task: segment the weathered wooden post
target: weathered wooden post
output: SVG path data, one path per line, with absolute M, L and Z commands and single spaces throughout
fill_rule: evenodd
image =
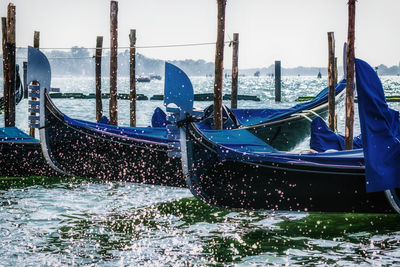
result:
M 34 48 L 39 49 L 40 39 L 40 32 L 38 31 L 34 31 L 34 38 L 33 42 Z M 30 128 L 30 136 L 35 137 L 35 128 Z M 35 112 L 31 112 L 31 116 L 36 116 L 36 114 Z M 32 97 L 32 101 L 38 100 L 34 97 Z
M 3 90 L 4 92 L 6 87 L 6 83 L 7 61 L 7 51 L 6 47 L 7 35 L 7 19 L 6 17 L 2 17 L 1 19 L 2 27 L 2 48 L 3 58 L 2 62 L 3 70 Z
M 346 114 L 345 137 L 345 149 L 350 151 L 353 147 L 353 138 L 354 116 L 354 67 L 355 53 L 354 49 L 355 35 L 355 18 L 356 4 L 356 0 L 348 0 L 348 35 L 347 48 L 346 71 Z
M 281 61 L 275 61 L 275 101 L 280 102 L 281 100 Z
M 334 78 L 335 77 L 334 81 L 335 87 L 335 89 L 338 81 L 338 72 L 337 57 L 335 57 L 335 62 L 334 66 L 335 70 L 335 74 Z M 335 114 L 334 121 L 334 126 L 335 132 L 338 128 L 337 127 L 337 114 Z
M 28 98 L 28 93 L 27 76 L 27 63 L 25 60 L 23 63 L 23 83 L 24 93 L 24 97 L 25 99 Z
M 95 63 L 95 73 L 96 93 L 96 119 L 98 122 L 103 115 L 102 99 L 101 86 L 101 70 L 102 52 L 103 40 L 103 36 L 97 36 L 96 42 Z
M 136 124 L 136 96 L 137 98 L 136 91 L 136 81 L 135 76 L 136 76 L 135 72 L 136 58 L 136 30 L 131 28 L 129 37 L 130 41 L 130 93 L 129 97 L 130 101 L 130 126 L 135 128 Z
M 337 57 L 335 57 L 334 67 L 335 71 L 334 81 L 335 87 L 336 87 L 338 80 L 338 70 L 337 61 Z
M 109 107 L 110 125 L 118 125 L 118 120 L 117 97 L 117 67 L 118 45 L 118 2 L 116 1 L 111 1 L 110 4 L 110 98 Z
M 335 46 L 334 33 L 332 32 L 328 32 L 328 52 L 329 50 L 328 56 L 329 54 L 328 61 L 328 77 L 329 81 L 328 92 L 328 120 L 329 128 L 333 131 L 335 131 L 335 78 L 336 74 L 335 73 Z
M 34 31 L 34 48 L 35 48 L 39 49 L 40 37 L 40 32 L 38 31 Z
M 15 94 L 16 60 L 15 56 L 16 44 L 15 25 L 16 13 L 16 8 L 11 2 L 8 6 L 6 25 L 5 30 L 3 27 L 3 31 L 6 30 L 5 50 L 3 56 L 5 55 L 5 61 L 4 90 L 4 109 L 5 127 L 15 127 L 15 111 L 16 105 L 15 98 Z
M 238 87 L 238 56 L 239 38 L 239 34 L 234 32 L 233 37 L 232 45 L 233 49 L 232 60 L 232 80 L 231 101 L 231 108 L 236 109 L 237 107 Z
M 215 68 L 214 96 L 214 129 L 218 130 L 222 128 L 222 100 L 223 78 L 223 68 L 224 46 L 225 19 L 226 0 L 217 0 L 218 10 L 218 21 L 217 40 L 216 45 Z

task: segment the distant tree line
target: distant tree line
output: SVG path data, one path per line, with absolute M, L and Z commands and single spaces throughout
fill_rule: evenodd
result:
M 60 76 L 70 75 L 71 76 L 94 76 L 95 70 L 95 60 L 93 55 L 95 51 L 75 46 L 68 50 L 44 50 L 44 52 L 49 59 L 52 69 L 53 75 Z M 214 72 L 214 63 L 203 60 L 180 60 L 168 61 L 181 68 L 190 76 L 213 76 Z M 136 56 L 136 75 L 147 75 L 154 74 L 163 76 L 165 60 L 149 58 L 139 53 Z M 317 67 L 306 67 L 284 68 L 283 64 L 282 71 L 282 75 L 291 76 L 316 76 L 320 71 L 323 76 L 327 76 L 327 68 Z M 118 54 L 118 76 L 129 76 L 129 50 L 125 50 Z M 239 69 L 239 75 L 252 76 L 257 72 L 261 73 L 260 76 L 274 75 L 274 66 L 272 63 L 270 66 L 262 68 Z M 379 75 L 400 75 L 400 66 L 396 66 L 388 67 L 382 64 L 376 67 Z M 109 66 L 110 56 L 109 51 L 104 50 L 102 60 L 102 75 L 105 77 L 109 76 Z M 22 66 L 22 62 L 27 60 L 26 49 L 17 49 L 17 63 Z M 225 69 L 225 74 L 228 75 L 232 72 L 230 69 Z M 341 65 L 338 69 L 340 76 L 343 73 Z M 0 73 L 3 77 L 3 69 L 0 67 Z
M 49 60 L 52 70 L 52 74 L 56 76 L 95 76 L 95 60 L 93 51 L 80 47 L 75 46 L 68 50 L 43 50 Z M 154 74 L 164 76 L 164 68 L 165 60 L 153 59 L 138 53 L 136 55 L 136 72 L 137 76 Z M 183 69 L 189 76 L 199 76 L 213 73 L 214 69 L 214 64 L 203 60 L 174 60 L 169 62 L 174 64 Z M 122 52 L 118 53 L 118 76 L 129 76 L 130 71 L 129 66 L 129 50 L 125 50 Z M 102 57 L 102 76 L 106 77 L 109 76 L 110 62 L 110 52 L 104 49 Z M 18 49 L 16 55 L 18 64 L 22 66 L 22 62 L 27 59 L 26 49 Z M 1 67 L 1 76 L 3 71 Z M 3 56 L 0 54 L 1 60 Z

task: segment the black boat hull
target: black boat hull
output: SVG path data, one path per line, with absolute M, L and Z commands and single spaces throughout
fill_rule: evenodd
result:
M 0 176 L 18 177 L 21 176 L 38 176 L 59 177 L 60 173 L 57 172 L 50 167 L 47 163 L 42 154 L 40 143 L 28 142 L 6 142 L 0 142 Z
M 111 180 L 120 180 L 141 183 L 181 187 L 186 186 L 182 173 L 181 162 L 179 158 L 172 158 L 168 157 L 168 148 L 166 144 L 153 143 L 118 135 L 111 134 L 84 127 L 72 126 L 64 120 L 64 115 L 55 107 L 47 93 L 45 95 L 45 128 L 41 129 L 45 134 L 41 136 L 42 148 L 48 153 L 45 153 L 48 161 L 59 169 L 67 174 L 82 177 L 87 177 Z
M 216 145 L 203 136 L 195 126 L 189 123 L 186 130 L 187 148 L 187 182 L 193 194 L 199 199 L 213 206 L 235 209 L 249 209 L 299 211 L 348 212 L 377 213 L 394 212 L 384 193 L 365 193 L 365 174 L 363 169 L 348 169 L 325 166 L 297 166 L 293 163 L 287 164 L 262 162 L 258 163 L 241 161 L 219 160 Z

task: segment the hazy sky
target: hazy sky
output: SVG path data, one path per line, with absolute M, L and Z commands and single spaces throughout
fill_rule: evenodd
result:
M 347 37 L 347 0 L 228 0 L 226 12 L 226 29 L 225 40 L 229 41 L 234 32 L 238 32 L 240 40 L 239 53 L 239 68 L 260 67 L 268 66 L 276 60 L 282 60 L 282 67 L 307 66 L 326 66 L 328 58 L 327 47 L 327 31 L 335 31 L 336 51 L 340 66 L 342 62 L 342 46 Z M 137 29 L 137 46 L 216 42 L 216 19 L 217 9 L 216 0 L 119 0 L 119 46 L 129 46 L 129 29 Z M 40 47 L 70 47 L 74 45 L 94 48 L 97 35 L 104 35 L 104 46 L 109 48 L 109 0 L 14 0 L 17 12 L 17 46 L 26 46 L 32 44 L 34 30 L 40 31 Z M 382 63 L 390 66 L 400 64 L 400 0 L 358 0 L 356 14 L 356 56 L 365 59 L 373 65 Z M 145 49 L 138 49 L 138 52 L 150 57 L 164 59 L 203 59 L 214 62 L 215 45 L 190 47 Z M 225 46 L 225 68 L 231 68 L 232 48 Z M 8 0 L 0 0 L 0 16 L 6 16 Z

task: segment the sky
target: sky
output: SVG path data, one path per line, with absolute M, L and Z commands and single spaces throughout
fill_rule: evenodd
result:
M 226 22 L 225 41 L 229 41 L 234 33 L 239 33 L 239 68 L 267 67 L 277 60 L 282 60 L 282 67 L 311 66 L 322 67 L 328 65 L 328 47 L 327 32 L 333 31 L 335 35 L 338 64 L 342 64 L 343 43 L 347 40 L 347 0 L 228 0 L 226 8 Z M 118 43 L 121 48 L 129 46 L 129 29 L 137 29 L 137 47 L 145 46 L 215 42 L 217 34 L 217 0 L 118 0 Z M 110 47 L 109 0 L 15 0 L 17 19 L 17 48 L 33 44 L 33 31 L 40 31 L 40 48 L 62 48 L 75 46 L 95 47 L 97 35 L 104 36 L 104 47 Z M 356 56 L 367 61 L 372 65 L 384 64 L 390 66 L 400 64 L 400 0 L 358 0 L 356 10 Z M 215 57 L 215 45 L 169 48 L 138 48 L 137 52 L 149 57 L 167 60 L 184 59 L 202 59 L 213 62 Z M 231 68 L 232 60 L 232 48 L 225 45 L 224 68 Z M 6 16 L 8 0 L 0 0 L 0 16 Z

